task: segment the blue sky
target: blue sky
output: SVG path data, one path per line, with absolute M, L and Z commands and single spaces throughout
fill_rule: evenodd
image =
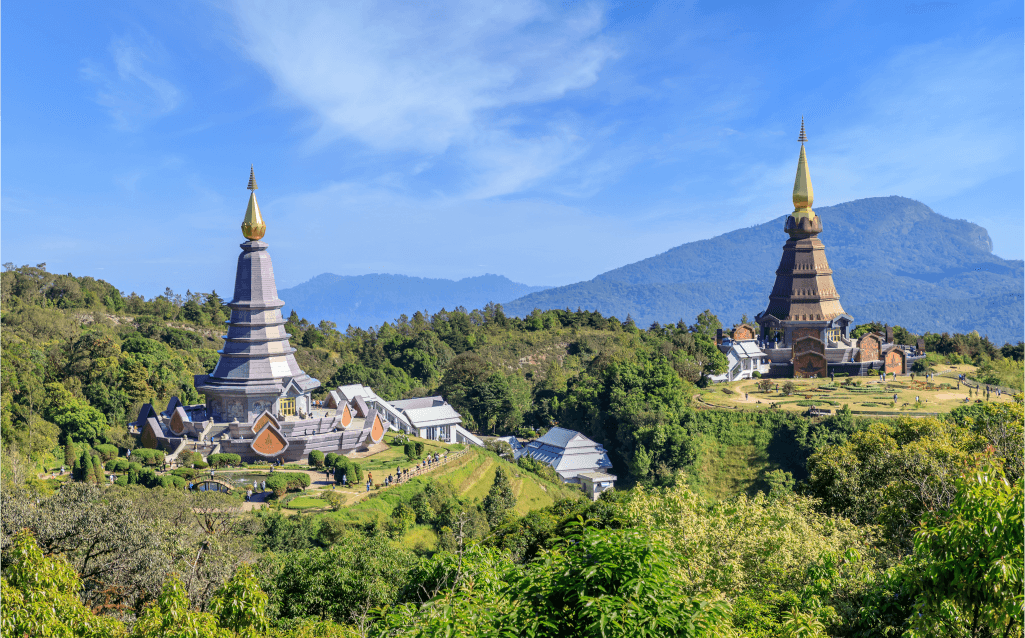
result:
M 1023 258 L 1023 10 L 1020 2 L 922 3 L 472 2 L 5 3 L 2 24 L 3 119 L 0 260 L 106 279 L 126 292 L 231 291 L 250 163 L 254 164 L 279 288 L 323 274 L 393 273 L 450 279 L 494 272 L 528 284 L 565 285 L 690 242 L 788 213 L 799 146 L 796 141 L 801 115 L 807 119 L 809 163 L 818 207 L 864 197 L 898 195 L 919 199 L 941 214 L 986 226 L 1001 257 Z

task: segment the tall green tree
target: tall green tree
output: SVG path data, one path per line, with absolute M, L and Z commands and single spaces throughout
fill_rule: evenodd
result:
M 970 637 L 1022 635 L 1022 613 L 1025 608 L 1022 549 L 1025 544 L 1025 510 L 1023 481 L 1008 482 L 999 461 L 985 460 L 978 470 L 967 473 L 956 482 L 957 495 L 950 508 L 927 513 L 915 535 L 914 557 L 923 564 L 918 601 L 919 613 L 913 624 L 915 636 L 966 636 Z
M 444 376 L 438 391 L 459 411 L 470 416 L 473 422 L 481 432 L 493 432 L 513 410 L 508 382 L 500 372 L 495 370 L 481 357 L 472 353 L 464 353 L 454 358 Z
M 487 496 L 484 498 L 482 506 L 490 524 L 495 527 L 500 524 L 507 513 L 516 506 L 516 498 L 508 474 L 502 466 L 498 465 L 496 469 L 495 478 Z
M 46 385 L 46 417 L 60 428 L 62 438 L 66 441 L 94 442 L 107 440 L 108 422 L 102 413 L 81 400 L 75 398 L 61 383 L 53 382 Z

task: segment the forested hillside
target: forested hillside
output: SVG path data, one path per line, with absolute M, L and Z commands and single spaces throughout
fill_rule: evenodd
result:
M 844 309 L 859 322 L 873 320 L 902 325 L 915 332 L 978 332 L 999 344 L 1020 342 L 1025 318 L 1021 297 L 1025 282 L 1023 262 L 995 257 L 987 230 L 968 221 L 945 218 L 920 202 L 900 197 L 868 198 L 817 209 L 825 227 L 821 235 Z M 522 315 L 536 308 L 585 308 L 619 316 L 632 315 L 638 323 L 675 322 L 709 308 L 724 320 L 737 321 L 744 315 L 752 317 L 766 308 L 786 236 L 781 218 L 752 227 L 733 231 L 711 239 L 685 244 L 653 257 L 600 274 L 592 280 L 536 292 L 504 305 L 509 314 Z
M 644 326 L 594 312 L 549 311 L 515 319 L 496 306 L 400 318 L 373 331 L 310 323 L 292 313 L 287 322 L 301 365 L 328 388 L 341 383 L 364 382 L 389 399 L 440 392 L 460 410 L 471 430 L 532 435 L 556 424 L 581 430 L 608 448 L 620 482 L 597 502 L 557 499 L 553 488 L 536 509 L 517 501 L 544 487 L 544 467 L 511 464 L 484 450 L 442 480 L 422 479 L 364 497 L 358 517 L 342 511 L 282 515 L 281 503 L 311 484 L 305 466 L 275 473 L 269 509 L 249 511 L 239 495 L 183 490 L 199 470 L 186 468 L 158 476 L 162 453 L 136 449 L 125 427 L 143 401 L 199 400 L 190 375 L 212 369 L 227 308 L 216 294 L 125 295 L 105 282 L 10 265 L 0 277 L 2 370 L 2 636 L 58 635 L 74 626 L 80 636 L 594 636 L 716 636 L 1019 635 L 1022 629 L 1023 439 L 1022 402 L 966 404 L 946 418 L 863 419 L 844 409 L 822 420 L 774 410 L 753 412 L 696 409 L 693 396 L 705 376 L 726 364 L 712 340 L 719 319 L 704 311 L 692 323 Z M 976 363 L 984 376 L 1020 366 L 1022 345 L 999 348 L 978 334 L 928 335 L 927 346 L 941 360 Z M 708 468 L 738 456 L 761 469 L 746 483 L 719 480 Z M 104 486 L 104 471 L 120 472 L 120 462 L 145 480 Z M 73 476 L 48 477 L 60 466 L 77 460 Z M 540 474 L 524 489 L 523 472 Z M 901 327 L 899 341 L 917 338 Z
M 697 454 L 694 438 L 701 416 L 690 407 L 691 396 L 705 375 L 722 372 L 726 359 L 713 344 L 719 319 L 704 311 L 692 323 L 640 328 L 633 322 L 586 311 L 536 311 L 524 319 L 507 316 L 499 305 L 489 304 L 483 310 L 440 312 L 428 317 L 418 312 L 370 331 L 351 327 L 342 334 L 330 321 L 314 325 L 292 313 L 286 324 L 301 367 L 322 382 L 320 395 L 339 385 L 362 382 L 389 400 L 442 393 L 461 413 L 468 428 L 482 434 L 534 436 L 556 424 L 577 429 L 606 446 L 623 478 L 644 479 L 688 468 Z M 2 274 L 3 440 L 25 439 L 22 445 L 39 455 L 70 439 L 85 441 L 95 439 L 130 447 L 126 426 L 146 401 L 163 406 L 174 395 L 186 403 L 200 401 L 191 375 L 212 371 L 218 358 L 220 328 L 230 311 L 216 293 L 179 295 L 170 290 L 150 301 L 133 294 L 127 296 L 101 280 L 48 273 L 43 267 L 10 268 Z M 1002 368 L 999 361 L 1021 359 L 1020 347 L 998 349 L 987 339 L 972 335 L 927 335 L 928 351 L 984 366 L 994 384 L 1018 367 Z M 913 344 L 918 336 L 898 326 L 898 341 Z

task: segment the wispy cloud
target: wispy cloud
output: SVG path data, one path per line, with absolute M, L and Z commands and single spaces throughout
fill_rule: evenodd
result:
M 525 122 L 509 117 L 508 107 L 547 103 L 595 83 L 604 64 L 616 54 L 613 44 L 602 35 L 603 11 L 598 4 L 551 6 L 529 0 L 492 3 L 470 1 L 436 3 L 304 3 L 300 11 L 293 5 L 269 2 L 239 2 L 234 6 L 241 40 L 248 55 L 265 69 L 284 96 L 310 110 L 317 120 L 313 143 L 324 144 L 342 137 L 355 140 L 378 152 L 408 152 L 430 156 L 447 154 L 461 164 L 469 177 L 462 185 L 470 197 L 485 197 L 517 191 L 575 158 L 587 145 L 569 117 L 553 114 Z
M 117 127 L 123 130 L 136 130 L 147 121 L 166 115 L 176 109 L 181 102 L 181 92 L 174 84 L 149 70 L 160 51 L 159 45 L 151 39 L 141 46 L 135 39 L 126 37 L 113 40 L 110 46 L 113 70 L 109 63 L 102 63 L 92 60 L 83 60 L 81 67 L 81 77 L 97 85 L 96 102 L 108 110 Z
M 808 122 L 808 157 L 818 205 L 828 205 L 865 197 L 903 195 L 928 203 L 969 190 L 997 176 L 1021 169 L 1023 123 L 1020 87 L 1007 79 L 1022 76 L 1021 50 L 1010 41 L 1000 39 L 978 46 L 945 40 L 903 49 L 850 93 L 843 108 L 826 118 L 817 118 L 811 113 Z M 777 163 L 755 161 L 738 173 L 730 203 L 748 209 L 747 221 L 753 222 L 785 207 L 790 191 L 780 192 L 780 185 L 792 183 L 798 153 L 796 141 L 790 155 Z M 785 132 L 785 139 L 796 138 L 796 130 Z

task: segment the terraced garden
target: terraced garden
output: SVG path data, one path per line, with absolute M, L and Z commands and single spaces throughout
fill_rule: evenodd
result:
M 712 386 L 699 392 L 698 406 L 751 410 L 770 409 L 774 406 L 786 410 L 803 412 L 812 406 L 833 411 L 847 404 L 854 413 L 888 415 L 897 413 L 920 414 L 946 413 L 965 402 L 969 397 L 968 388 L 958 385 L 956 379 L 938 376 L 928 382 L 923 375 L 916 375 L 914 380 L 908 375 L 880 382 L 876 376 L 851 378 L 837 378 L 834 383 L 821 379 L 772 379 L 772 389 L 765 393 L 758 388 L 759 378 Z M 1012 402 L 1011 394 L 990 394 L 989 401 Z M 792 394 L 786 395 L 781 391 L 788 380 L 797 386 Z M 972 390 L 970 401 L 986 400 L 984 395 Z

